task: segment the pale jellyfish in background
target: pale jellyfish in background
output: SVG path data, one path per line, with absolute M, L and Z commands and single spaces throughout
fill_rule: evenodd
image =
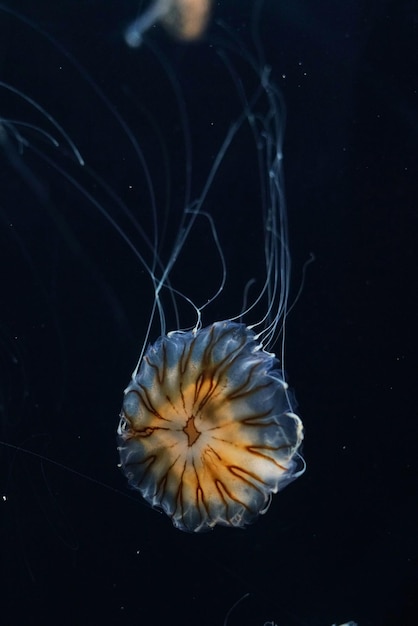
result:
M 223 626 L 229 626 L 229 619 L 232 614 L 236 608 L 243 601 L 250 597 L 250 593 L 245 593 L 241 598 L 237 600 L 227 613 L 224 621 Z M 333 622 L 332 626 L 359 626 L 359 623 L 349 620 L 350 621 L 338 624 Z M 272 620 L 264 622 L 262 626 L 284 626 L 283 622 L 277 622 Z M 307 623 L 306 626 L 310 626 Z
M 192 41 L 198 39 L 204 31 L 208 22 L 210 7 L 212 0 L 154 0 L 149 9 L 139 16 L 130 24 L 125 33 L 125 41 L 131 47 L 137 47 L 141 44 L 143 35 L 146 31 L 158 22 L 161 22 L 164 27 L 175 37 L 181 40 L 188 41 Z
M 351 621 L 338 625 L 339 624 L 334 624 L 331 626 L 358 626 L 358 624 L 357 623 L 353 621 Z M 264 623 L 264 626 L 281 626 L 278 624 L 275 623 L 277 622 L 270 621 Z

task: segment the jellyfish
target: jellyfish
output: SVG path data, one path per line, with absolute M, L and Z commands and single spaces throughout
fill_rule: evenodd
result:
M 217 525 L 232 527 L 245 527 L 267 511 L 273 495 L 300 475 L 304 469 L 300 448 L 303 438 L 303 424 L 295 411 L 295 402 L 285 378 L 285 326 L 289 305 L 290 260 L 283 184 L 282 151 L 283 113 L 280 95 L 271 78 L 269 68 L 255 66 L 259 84 L 252 96 L 240 93 L 240 84 L 234 70 L 230 69 L 235 86 L 242 99 L 243 112 L 233 124 L 209 173 L 207 186 L 186 210 L 185 217 L 169 258 L 160 269 L 156 261 L 150 273 L 154 286 L 154 313 L 161 317 L 161 335 L 151 343 L 146 339 L 130 382 L 125 391 L 117 434 L 121 467 L 131 487 L 139 491 L 146 501 L 169 516 L 176 528 L 188 532 L 208 531 Z M 246 302 L 244 308 L 228 318 L 203 323 L 206 305 L 195 304 L 189 296 L 178 292 L 170 281 L 170 275 L 189 237 L 196 219 L 206 217 L 223 267 L 223 277 L 217 293 L 210 301 L 215 300 L 224 287 L 227 271 L 214 220 L 205 210 L 205 194 L 231 144 L 244 126 L 249 126 L 258 154 L 264 197 L 259 208 L 262 224 L 262 244 L 265 259 L 264 280 L 252 302 Z M 167 329 L 161 294 L 166 289 L 175 300 L 179 297 L 187 300 L 194 308 L 195 322 L 191 328 Z M 260 318 L 251 320 L 262 301 L 266 305 Z M 204 269 L 209 273 L 214 258 L 208 258 Z M 280 359 L 270 350 L 279 344 Z
M 209 18 L 209 13 L 211 0 L 154 0 L 146 12 L 140 15 L 130 24 L 125 33 L 125 40 L 128 45 L 132 47 L 137 47 L 141 44 L 143 35 L 147 30 L 157 22 L 160 21 L 167 30 L 176 38 L 186 41 L 191 41 L 199 38 L 205 29 Z

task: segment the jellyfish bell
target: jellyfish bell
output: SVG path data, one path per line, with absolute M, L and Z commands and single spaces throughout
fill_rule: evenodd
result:
M 301 419 L 293 413 L 288 391 L 276 358 L 264 350 L 253 331 L 244 324 L 223 320 L 201 329 L 186 332 L 174 331 L 159 339 L 147 349 L 137 373 L 126 390 L 118 432 L 121 463 L 131 485 L 139 490 L 152 505 L 163 509 L 178 529 L 197 532 L 210 529 L 217 524 L 236 527 L 244 526 L 266 511 L 272 495 L 298 476 L 297 451 L 302 440 Z
M 40 173 L 27 167 L 29 153 L 33 154 L 89 207 L 87 223 L 96 212 L 95 224 L 106 225 L 105 237 L 119 240 L 131 262 L 128 271 L 116 277 L 117 283 L 127 284 L 137 313 L 148 316 L 132 332 L 131 353 L 140 352 L 137 366 L 125 393 L 117 435 L 121 467 L 129 482 L 152 506 L 167 513 L 177 528 L 194 533 L 218 526 L 243 527 L 268 510 L 272 495 L 300 475 L 304 466 L 299 454 L 304 432 L 285 378 L 285 325 L 289 307 L 290 265 L 282 164 L 283 104 L 269 69 L 244 50 L 238 41 L 230 40 L 225 50 L 204 45 L 189 55 L 181 74 L 160 50 L 154 50 L 152 40 L 137 52 L 151 68 L 152 81 L 140 80 L 137 95 L 144 100 L 148 84 L 168 86 L 171 96 L 157 99 L 141 120 L 127 119 L 84 71 L 80 74 L 97 108 L 107 110 L 107 118 L 126 141 L 123 167 L 134 161 L 132 187 L 140 190 L 134 201 L 117 190 L 117 184 L 93 162 L 88 143 L 74 137 L 56 109 L 5 81 L 1 88 L 20 106 L 36 114 L 34 122 L 2 114 L 0 141 L 4 156 L 21 181 L 36 194 L 72 254 L 76 254 L 83 272 L 93 275 L 103 294 L 102 304 L 90 316 L 96 321 L 113 309 L 124 332 L 128 304 L 119 306 L 123 296 L 102 283 L 85 241 L 77 247 L 77 239 L 86 237 L 82 228 L 71 229 L 76 202 L 69 212 L 53 203 Z M 213 75 L 206 88 L 199 83 L 200 106 L 196 112 L 196 84 L 188 84 L 192 72 L 195 81 L 202 71 L 200 52 Z M 96 360 L 84 334 L 85 344 L 71 348 L 91 363 Z M 174 136 L 174 147 L 160 149 L 167 136 Z M 67 56 L 65 60 L 77 74 L 80 67 Z M 101 140 L 111 149 L 110 131 Z M 106 254 L 100 261 L 109 273 L 115 268 L 106 265 Z M 118 387 L 110 376 L 105 388 Z M 113 353 L 114 344 L 101 361 Z M 122 370 L 130 367 L 125 357 Z

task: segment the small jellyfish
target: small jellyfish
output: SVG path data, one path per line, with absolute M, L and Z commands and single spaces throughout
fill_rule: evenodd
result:
M 156 23 L 160 21 L 167 30 L 176 38 L 185 41 L 190 41 L 198 39 L 204 31 L 208 22 L 211 2 L 211 0 L 155 0 L 147 10 L 139 16 L 130 24 L 125 33 L 125 41 L 131 47 L 137 47 L 141 44 L 143 35 L 146 31 Z

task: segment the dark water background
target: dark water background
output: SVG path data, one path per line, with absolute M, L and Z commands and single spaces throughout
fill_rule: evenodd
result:
M 222 626 L 228 610 L 243 594 L 250 593 L 229 616 L 228 626 L 261 626 L 269 619 L 281 626 L 325 626 L 353 619 L 361 626 L 418 624 L 416 444 L 417 440 L 416 375 L 417 161 L 417 3 L 412 1 L 266 1 L 258 24 L 264 53 L 286 103 L 285 173 L 295 294 L 305 260 L 314 252 L 303 292 L 288 321 L 287 370 L 306 429 L 306 474 L 275 498 L 268 514 L 245 531 L 219 529 L 199 537 L 183 534 L 129 491 L 117 467 L 115 436 L 122 394 L 137 359 L 152 296 L 147 275 L 97 209 L 54 169 L 29 150 L 18 156 L 18 170 L 4 151 L 0 155 L 1 380 L 0 385 L 1 439 L 62 463 L 68 470 L 0 445 L 0 488 L 7 498 L 0 506 L 0 622 L 5 625 L 89 624 Z M 132 2 L 5 2 L 0 11 L 0 78 L 35 99 L 65 128 L 82 152 L 87 164 L 113 188 L 148 231 L 150 227 L 146 182 L 129 141 L 109 109 L 64 52 L 74 56 L 141 142 L 151 174 L 158 207 L 169 205 L 173 229 L 184 193 L 184 151 L 172 87 L 151 50 L 127 50 L 121 34 L 137 7 Z M 160 28 L 149 35 L 150 43 L 166 57 L 181 86 L 194 141 L 193 192 L 199 189 L 230 120 L 239 110 L 233 87 L 210 45 L 220 44 L 220 28 L 212 24 L 205 41 L 187 48 L 170 40 Z M 226 164 L 209 200 L 208 211 L 219 217 L 219 235 L 231 272 L 230 288 L 212 308 L 215 319 L 239 308 L 257 202 L 255 190 L 239 194 L 242 182 L 251 176 L 251 163 L 239 147 Z M 199 300 L 217 284 L 220 267 L 211 265 L 198 227 L 174 276 Z M 129 222 L 87 173 L 82 175 L 65 148 L 54 150 L 32 130 L 25 136 L 73 175 L 131 235 Z M 218 1 L 213 16 L 251 50 L 252 2 Z M 0 90 L 0 116 L 52 129 L 41 115 L 4 89 Z M 58 50 L 43 35 L 3 10 L 19 11 L 63 46 Z M 250 89 L 255 77 L 239 63 L 243 83 Z M 169 185 L 161 145 L 169 155 L 172 189 Z M 207 132 L 210 116 L 219 120 L 217 132 Z M 94 477 L 111 490 L 77 475 Z

